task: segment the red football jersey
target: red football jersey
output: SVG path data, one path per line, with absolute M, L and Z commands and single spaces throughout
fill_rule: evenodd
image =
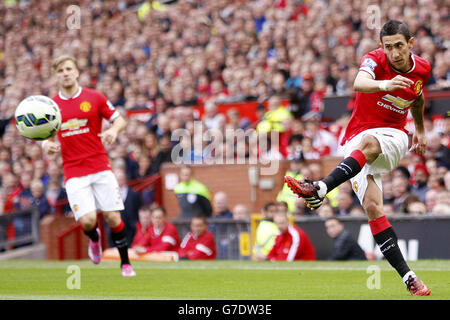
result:
M 389 64 L 388 59 L 382 48 L 367 53 L 363 58 L 359 69 L 369 73 L 376 80 L 390 80 L 398 75 L 408 78 L 414 81 L 414 85 L 406 89 L 401 89 L 390 92 L 384 91 L 379 91 L 371 93 L 367 93 L 357 92 L 355 103 L 351 118 L 347 126 L 345 134 L 341 142 L 342 145 L 362 131 L 373 128 L 387 127 L 399 129 L 407 133 L 405 128 L 408 111 L 413 103 L 422 93 L 423 87 L 428 81 L 430 75 L 431 69 L 430 63 L 424 59 L 414 54 L 410 56 L 412 66 L 410 70 L 406 72 L 401 72 L 396 70 Z
M 193 260 L 199 260 L 216 259 L 216 249 L 214 237 L 211 232 L 207 231 L 201 237 L 195 238 L 191 231 L 185 236 L 180 246 L 179 253 L 180 258 L 184 257 Z
M 79 177 L 107 170 L 112 170 L 107 153 L 98 134 L 102 132 L 102 120 L 106 119 L 111 121 L 120 115 L 103 94 L 93 89 L 80 87 L 78 92 L 72 98 L 66 98 L 59 92 L 56 96 L 52 98 L 58 105 L 60 109 L 62 118 L 61 128 L 58 132 L 58 138 L 61 145 L 61 151 L 63 162 L 63 166 L 65 181 L 73 177 Z
M 316 260 L 315 249 L 306 233 L 299 227 L 290 225 L 287 231 L 283 233 L 278 235 L 275 240 L 275 243 L 268 255 L 269 260 L 287 261 L 300 260 Z
M 180 239 L 177 228 L 173 224 L 166 222 L 162 230 L 157 230 L 151 225 L 144 231 L 139 223 L 137 223 L 137 229 L 136 234 L 133 241 L 132 247 L 139 245 L 146 248 L 148 252 L 175 251 L 179 249 Z

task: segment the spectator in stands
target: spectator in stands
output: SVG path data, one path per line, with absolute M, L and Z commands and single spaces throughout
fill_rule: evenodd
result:
M 413 215 L 425 215 L 427 212 L 426 206 L 423 202 L 419 201 L 413 201 L 408 203 L 406 209 L 408 214 Z
M 346 215 L 350 215 L 350 213 L 354 205 L 352 196 L 349 192 L 340 190 L 337 199 L 338 204 L 337 205 L 336 210 L 336 214 L 340 216 Z
M 277 226 L 273 220 L 274 214 L 279 211 L 275 202 L 270 202 L 265 204 L 262 210 L 262 214 L 263 218 L 259 223 L 256 230 L 256 237 L 255 244 L 253 250 L 253 258 L 258 261 L 266 259 L 268 254 L 272 248 L 275 242 L 276 235 L 278 234 L 279 230 Z
M 431 189 L 427 191 L 425 197 L 425 203 L 427 210 L 427 214 L 432 214 L 434 206 L 437 204 L 437 190 L 433 189 Z
M 200 215 L 195 216 L 191 219 L 190 232 L 186 234 L 182 241 L 178 252 L 180 259 L 197 260 L 214 260 L 216 257 L 216 248 L 215 241 L 214 237 L 212 233 L 208 231 L 208 224 L 204 216 Z
M 450 215 L 450 205 L 449 205 L 445 203 L 437 203 L 433 208 L 433 212 L 432 210 L 433 215 Z
M 235 205 L 232 212 L 233 214 L 233 219 L 238 220 L 249 220 L 251 215 L 250 209 L 245 205 L 243 204 L 238 204 L 236 205 Z
M 301 169 L 304 163 L 303 153 L 299 148 L 293 158 L 289 164 L 289 168 L 285 174 L 293 177 L 298 180 L 303 180 L 303 177 L 301 173 Z M 293 214 L 295 210 L 295 202 L 298 197 L 299 196 L 295 195 L 287 185 L 288 184 L 283 184 L 282 188 L 279 192 L 276 199 L 278 201 L 283 201 L 287 203 L 288 209 L 289 214 Z
M 19 201 L 18 209 L 25 209 L 34 206 L 38 207 L 39 213 L 39 218 L 42 219 L 46 215 L 50 213 L 51 211 L 50 205 L 45 195 L 45 189 L 42 181 L 38 179 L 34 179 L 30 185 L 30 195 L 25 194 L 18 197 L 23 197 Z
M 282 103 L 282 98 L 278 95 L 272 95 L 268 100 L 267 105 L 268 109 L 264 116 L 263 120 L 257 126 L 257 131 L 269 132 L 271 131 L 284 132 L 285 130 L 283 123 L 286 119 L 292 118 L 292 115 Z
M 419 200 L 424 203 L 425 203 L 425 195 L 428 190 L 427 183 L 427 182 L 429 175 L 428 171 L 425 165 L 423 164 L 419 164 L 415 166 L 414 172 L 412 176 L 414 182 L 411 188 L 411 193 L 419 197 Z
M 267 256 L 267 259 L 271 261 L 283 261 L 306 260 L 316 260 L 315 249 L 308 236 L 302 229 L 294 225 L 290 225 L 289 220 L 286 214 L 282 212 L 277 212 L 274 216 L 274 221 L 281 232 L 277 236 L 273 247 Z
M 317 211 L 317 213 L 320 217 L 325 218 L 330 218 L 335 216 L 335 211 L 331 205 L 327 204 L 323 204 Z
M 46 215 L 51 213 L 51 209 L 47 199 L 44 193 L 45 190 L 42 181 L 39 179 L 34 179 L 30 185 L 30 192 L 28 195 L 27 193 L 19 195 L 19 200 L 17 204 L 17 210 L 23 210 L 28 209 L 32 207 L 37 207 L 39 214 L 39 219 L 41 219 Z M 31 235 L 32 229 L 32 219 L 31 215 L 18 215 L 13 218 L 14 227 L 15 231 L 15 237 L 18 238 Z M 21 244 L 21 245 L 30 244 L 32 242 Z
M 211 198 L 210 192 L 206 186 L 193 178 L 193 170 L 191 166 L 184 165 L 180 170 L 179 176 L 181 181 L 176 185 L 174 191 L 177 197 L 180 209 L 179 218 L 191 218 L 196 215 L 201 215 L 205 217 L 210 217 L 212 214 L 212 208 L 210 200 Z
M 396 176 L 398 177 L 394 177 L 392 183 L 392 187 L 394 198 L 393 204 L 395 212 L 400 213 L 404 213 L 406 212 L 405 203 L 406 200 L 410 195 L 411 194 L 409 190 L 409 184 L 407 179 L 401 176 Z
M 137 231 L 136 236 L 132 244 L 131 248 L 139 254 L 142 254 L 151 252 L 174 251 L 178 251 L 180 244 L 180 238 L 176 226 L 167 221 L 167 213 L 165 208 L 157 206 L 152 208 L 144 207 L 139 210 L 139 214 L 140 220 L 137 224 Z
M 346 230 L 343 223 L 339 220 L 333 217 L 327 219 L 324 224 L 327 233 L 333 240 L 333 249 L 330 255 L 327 260 L 367 260 L 364 252 L 357 242 L 352 236 L 349 231 Z
M 337 150 L 338 144 L 336 137 L 332 134 L 326 130 L 320 127 L 320 121 L 321 117 L 319 113 L 311 112 L 312 113 L 305 114 L 302 118 L 303 121 L 305 121 L 305 136 L 312 139 L 312 145 L 319 153 L 320 157 L 331 156 L 335 155 Z
M 212 218 L 233 218 L 233 213 L 229 210 L 228 205 L 228 197 L 226 193 L 222 191 L 216 192 L 213 198 L 213 211 Z
M 445 146 L 441 143 L 441 136 L 436 132 L 432 132 L 428 134 L 427 143 L 427 150 L 425 156 L 428 159 L 432 158 L 436 160 L 439 164 L 440 161 L 448 166 L 450 166 L 450 149 Z
M 165 134 L 160 137 L 159 141 L 159 145 L 160 147 L 158 152 L 156 156 L 152 162 L 150 173 L 158 173 L 160 170 L 161 165 L 166 162 L 170 163 L 172 160 L 171 156 L 172 152 L 172 146 L 170 134 Z

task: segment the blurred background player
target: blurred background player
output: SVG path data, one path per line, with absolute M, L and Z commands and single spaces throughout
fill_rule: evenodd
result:
M 102 93 L 92 89 L 81 87 L 78 83 L 79 72 L 75 58 L 68 55 L 62 55 L 55 59 L 52 65 L 58 83 L 59 91 L 53 98 L 61 110 L 62 120 L 61 128 L 58 132 L 58 142 L 54 139 L 45 141 L 42 145 L 45 153 L 49 155 L 60 152 L 62 156 L 65 185 L 70 206 L 76 220 L 80 222 L 85 234 L 90 238 L 88 253 L 93 263 L 98 264 L 101 259 L 102 252 L 100 231 L 97 227 L 97 210 L 101 211 L 111 231 L 112 238 L 120 253 L 122 276 L 132 276 L 136 275 L 129 261 L 128 252 L 127 236 L 124 223 L 121 218 L 120 211 L 124 209 L 118 183 L 111 169 L 107 152 L 103 144 L 113 144 L 116 140 L 117 136 L 126 126 L 126 121 Z M 111 124 L 110 128 L 102 132 L 102 119 L 108 120 Z
M 316 260 L 315 249 L 307 234 L 302 229 L 297 226 L 290 224 L 288 216 L 285 212 L 278 211 L 274 216 L 274 222 L 277 226 L 280 232 L 276 237 L 275 242 L 271 250 L 267 256 L 267 259 L 273 261 L 283 261 L 306 260 Z
M 408 149 L 408 136 L 405 127 L 409 109 L 414 119 L 415 130 L 410 151 L 423 155 L 426 150 L 426 142 L 423 117 L 424 109 L 424 98 L 422 90 L 430 77 L 431 67 L 429 62 L 411 52 L 414 41 L 406 24 L 392 19 L 384 25 L 380 32 L 381 48 L 371 51 L 362 58 L 362 62 L 354 83 L 354 88 L 357 93 L 354 109 L 341 143 L 344 148 L 344 159 L 325 179 L 315 182 L 306 180 L 301 183 L 291 177 L 286 177 L 287 184 L 313 208 L 318 208 L 326 194 L 344 182 L 350 179 L 353 189 L 357 195 L 367 215 L 372 233 L 384 256 L 396 270 L 412 295 L 430 295 L 430 290 L 407 265 L 397 244 L 397 237 L 383 210 L 383 202 L 381 174 L 390 172 L 396 168 Z
M 256 238 L 253 250 L 253 258 L 259 261 L 267 259 L 268 254 L 272 248 L 275 242 L 276 237 L 279 232 L 278 226 L 274 223 L 273 218 L 275 213 L 278 212 L 278 207 L 276 202 L 270 202 L 265 204 L 262 210 L 263 217 L 259 223 L 256 229 Z
M 192 218 L 190 226 L 191 231 L 186 234 L 181 243 L 178 254 L 180 259 L 197 260 L 212 260 L 216 259 L 216 254 L 217 254 L 214 236 L 211 232 L 208 231 L 208 224 L 205 217 L 201 215 L 197 215 Z
M 329 260 L 366 260 L 366 256 L 364 252 L 357 242 L 345 228 L 343 223 L 336 218 L 330 217 L 324 223 L 327 234 L 333 239 L 333 250 L 328 259 Z

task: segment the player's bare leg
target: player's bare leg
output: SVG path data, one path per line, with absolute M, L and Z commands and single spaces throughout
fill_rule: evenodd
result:
M 79 218 L 79 221 L 82 226 L 84 233 L 90 238 L 88 250 L 88 254 L 91 260 L 94 264 L 98 264 L 101 260 L 102 253 L 101 238 L 100 230 L 97 227 L 97 212 L 89 212 Z
M 396 233 L 389 222 L 383 211 L 383 203 L 382 192 L 374 180 L 372 175 L 367 176 L 368 184 L 363 201 L 363 207 L 369 220 L 369 224 L 374 238 L 385 258 L 398 273 L 402 278 L 407 287 L 407 290 L 413 295 L 429 295 L 430 291 L 427 287 L 415 274 L 408 266 L 398 246 Z
M 123 276 L 131 277 L 136 275 L 130 263 L 128 255 L 128 249 L 127 236 L 125 226 L 119 211 L 111 211 L 109 212 L 103 212 L 103 216 L 111 231 L 112 239 L 119 252 L 121 259 L 121 267 Z

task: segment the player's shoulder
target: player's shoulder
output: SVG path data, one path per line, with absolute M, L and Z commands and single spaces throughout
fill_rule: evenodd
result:
M 412 52 L 412 57 L 414 60 L 415 65 L 418 71 L 429 72 L 427 73 L 431 72 L 431 66 L 430 62 L 423 58 L 413 53 Z
M 385 53 L 383 49 L 382 48 L 378 48 L 378 49 L 373 50 L 365 54 L 364 57 L 365 59 L 369 58 L 376 61 L 377 62 L 382 62 L 386 61 L 387 58 Z

